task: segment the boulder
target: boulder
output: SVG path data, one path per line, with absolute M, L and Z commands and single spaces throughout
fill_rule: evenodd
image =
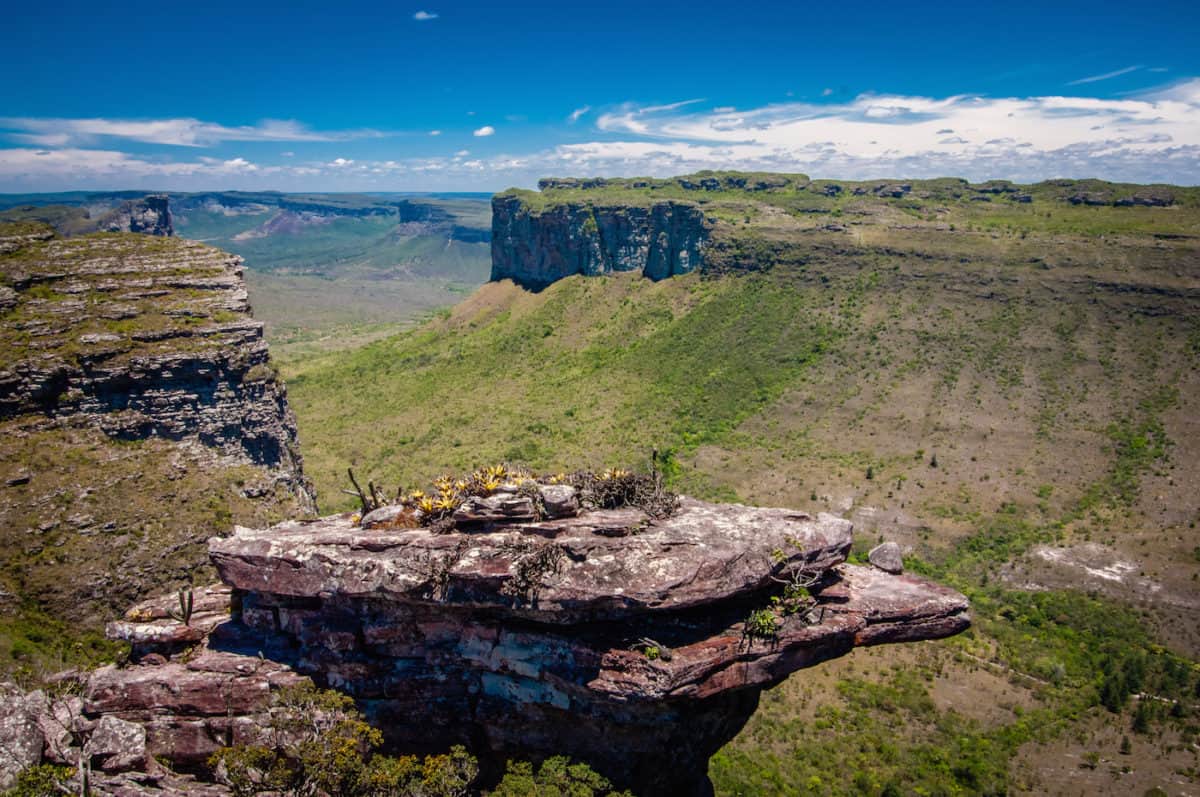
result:
M 868 561 L 877 568 L 892 574 L 899 574 L 903 572 L 903 563 L 901 547 L 896 543 L 889 541 L 881 544 L 870 550 L 868 554 Z
M 844 560 L 851 543 L 851 523 L 831 515 L 703 502 L 684 498 L 674 516 L 656 521 L 637 508 L 592 511 L 577 516 L 544 521 L 524 520 L 530 505 L 502 494 L 472 501 L 470 512 L 456 513 L 454 520 L 505 521 L 470 534 L 433 532 L 426 528 L 368 532 L 341 516 L 310 522 L 287 522 L 263 531 L 238 528 L 232 537 L 210 539 L 210 555 L 223 580 L 236 589 L 292 597 L 375 597 L 445 606 L 463 605 L 555 624 L 621 619 L 650 610 L 699 608 L 767 587 L 779 573 L 803 567 L 821 572 Z M 513 589 L 536 593 L 536 600 L 515 600 Z
M 542 504 L 546 515 L 550 519 L 557 519 L 577 516 L 580 506 L 577 490 L 573 486 L 567 485 L 539 485 Z
M 4 685 L 4 695 L 0 698 L 0 789 L 7 789 L 13 786 L 19 773 L 24 769 L 41 761 L 43 746 L 43 736 L 38 720 L 45 707 L 45 695 L 40 690 L 25 695 L 10 685 Z
M 147 762 L 146 730 L 142 725 L 117 718 L 111 714 L 101 718 L 92 732 L 85 746 L 84 753 L 93 766 L 107 772 L 119 772 L 144 768 Z

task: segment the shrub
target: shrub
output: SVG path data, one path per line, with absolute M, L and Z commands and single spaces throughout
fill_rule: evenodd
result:
M 342 797 L 383 797 L 387 795 L 421 795 L 425 797 L 458 797 L 465 795 L 478 773 L 477 761 L 458 745 L 447 754 L 419 759 L 413 756 L 394 758 L 373 753 L 382 741 L 382 734 L 364 721 L 350 698 L 332 690 L 322 691 L 307 683 L 278 692 L 267 727 L 267 745 L 239 745 L 220 749 L 209 760 L 218 778 L 238 797 L 247 797 L 266 792 L 282 792 L 292 794 L 330 794 Z
M 555 756 L 544 761 L 535 773 L 533 766 L 528 762 L 508 762 L 506 774 L 494 791 L 490 792 L 490 797 L 632 797 L 631 791 L 616 792 L 609 781 L 582 763 L 573 763 L 566 756 Z

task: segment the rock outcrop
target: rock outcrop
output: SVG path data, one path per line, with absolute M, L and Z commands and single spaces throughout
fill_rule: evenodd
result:
M 497 776 L 506 760 L 568 753 L 640 795 L 706 793 L 708 760 L 753 714 L 761 693 L 797 670 L 849 652 L 856 646 L 946 637 L 969 626 L 968 605 L 960 594 L 919 579 L 843 563 L 851 543 L 851 523 L 830 515 L 683 500 L 668 519 L 654 519 L 636 508 L 575 511 L 566 501 L 563 516 L 548 521 L 464 517 L 447 528 L 386 528 L 386 520 L 373 520 L 374 529 L 347 515 L 290 523 L 210 541 L 210 554 L 225 584 L 196 591 L 193 615 L 187 625 L 172 616 L 174 597 L 143 603 L 109 626 L 109 635 L 132 643 L 134 663 L 88 674 L 67 723 L 130 739 L 129 752 L 80 741 L 74 749 L 51 751 L 50 733 L 44 748 L 52 760 L 75 761 L 79 744 L 108 775 L 169 762 L 174 770 L 202 773 L 206 759 L 224 744 L 255 743 L 271 706 L 271 693 L 309 678 L 353 696 L 371 723 L 383 731 L 389 750 L 427 753 L 463 743 Z
M 654 202 L 644 206 L 595 204 L 587 201 L 555 203 L 539 209 L 518 193 L 507 193 L 493 198 L 492 255 L 492 280 L 510 279 L 535 291 L 572 274 L 597 275 L 614 272 L 638 271 L 655 281 L 701 268 L 702 255 L 711 227 L 700 208 L 690 202 L 670 201 Z
M 20 234 L 0 238 L 0 267 L 8 284 L 1 298 L 8 310 L 0 330 L 0 421 L 20 418 L 35 426 L 55 423 L 94 426 L 119 439 L 191 439 L 271 470 L 311 503 L 308 484 L 303 478 L 295 421 L 270 361 L 261 323 L 250 318 L 241 258 L 192 241 L 128 236 L 57 239 Z
M 106 232 L 128 232 L 158 236 L 174 236 L 173 221 L 167 194 L 153 194 L 140 199 L 125 201 L 101 218 L 97 224 L 98 230 Z

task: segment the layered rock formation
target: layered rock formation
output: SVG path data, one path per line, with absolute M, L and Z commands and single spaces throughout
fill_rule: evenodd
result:
M 95 425 L 117 439 L 193 439 L 274 471 L 311 502 L 302 474 L 295 423 L 283 388 L 271 366 L 261 323 L 250 318 L 241 259 L 198 243 L 173 239 L 161 241 L 136 236 L 54 239 L 24 231 L 0 239 L 8 254 L 0 262 L 7 285 L 1 299 L 9 310 L 0 329 L 0 421 L 23 418 L 34 424 L 58 423 Z
M 655 280 L 699 269 L 711 226 L 697 206 L 686 202 L 664 201 L 643 206 L 568 202 L 537 209 L 518 194 L 503 194 L 493 198 L 492 257 L 492 280 L 511 279 L 528 288 L 539 289 L 573 274 L 596 275 L 613 272 L 638 271 Z
M 1093 180 L 1053 180 L 1029 186 L 994 180 L 974 185 L 962 179 L 842 182 L 809 179 L 806 175 L 707 171 L 673 178 L 547 178 L 539 181 L 538 192 L 512 189 L 493 197 L 492 281 L 507 279 L 537 291 L 560 279 L 577 274 L 591 276 L 620 271 L 638 271 L 655 280 L 699 270 L 712 273 L 766 269 L 782 261 L 803 265 L 812 253 L 807 236 L 813 232 L 850 234 L 850 225 L 910 227 L 904 206 L 930 199 L 939 204 L 937 214 L 949 213 L 948 206 L 990 203 L 1169 207 L 1188 200 L 1180 189 L 1169 186 L 1137 186 Z
M 71 632 L 84 634 L 134 601 L 166 586 L 206 575 L 205 540 L 235 523 L 262 524 L 315 511 L 312 491 L 303 473 L 294 418 L 270 360 L 261 325 L 250 317 L 240 259 L 192 241 L 132 234 L 97 234 L 59 240 L 43 225 L 0 226 L 0 589 L 9 599 L 0 603 L 0 616 L 68 619 Z M 32 663 L 9 661 L 0 671 L 23 665 L 41 668 L 41 651 L 72 647 L 53 633 L 31 652 Z
M 174 236 L 173 221 L 167 194 L 155 194 L 139 199 L 125 201 L 98 220 L 98 230 L 108 232 L 128 232 L 158 236 Z
M 603 774 L 643 795 L 705 793 L 708 758 L 739 730 L 757 707 L 760 693 L 791 673 L 865 645 L 944 637 L 968 627 L 967 603 L 961 595 L 925 581 L 843 563 L 851 543 L 851 524 L 834 516 L 683 500 L 674 516 L 658 520 L 635 508 L 577 512 L 560 500 L 560 517 L 542 521 L 463 513 L 449 529 L 395 528 L 383 513 L 365 527 L 348 515 L 237 532 L 210 542 L 211 556 L 226 585 L 198 591 L 190 625 L 169 616 L 174 597 L 136 606 L 108 632 L 133 643 L 135 665 L 99 669 L 82 680 L 80 701 L 68 710 L 67 724 L 91 730 L 115 719 L 145 729 L 132 755 L 91 759 L 98 769 L 137 770 L 128 760 L 167 761 L 177 770 L 203 772 L 206 760 L 219 746 L 257 741 L 274 690 L 309 678 L 352 695 L 394 752 L 430 752 L 465 743 L 494 776 L 508 759 L 567 754 L 587 761 Z M 54 746 L 48 733 L 43 748 L 52 761 L 76 762 L 83 742 Z M 518 498 L 497 505 L 517 507 Z

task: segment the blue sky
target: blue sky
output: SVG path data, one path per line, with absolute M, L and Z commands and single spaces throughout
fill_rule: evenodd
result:
M 494 190 L 552 174 L 666 175 L 706 168 L 773 169 L 836 178 L 956 176 L 1026 180 L 1091 176 L 1120 180 L 1200 184 L 1200 12 L 1194 3 L 780 3 L 612 2 L 602 3 L 437 2 L 145 3 L 135 0 L 117 6 L 94 3 L 23 4 L 6 10 L 0 48 L 0 192 L 118 188 L 334 190 Z

